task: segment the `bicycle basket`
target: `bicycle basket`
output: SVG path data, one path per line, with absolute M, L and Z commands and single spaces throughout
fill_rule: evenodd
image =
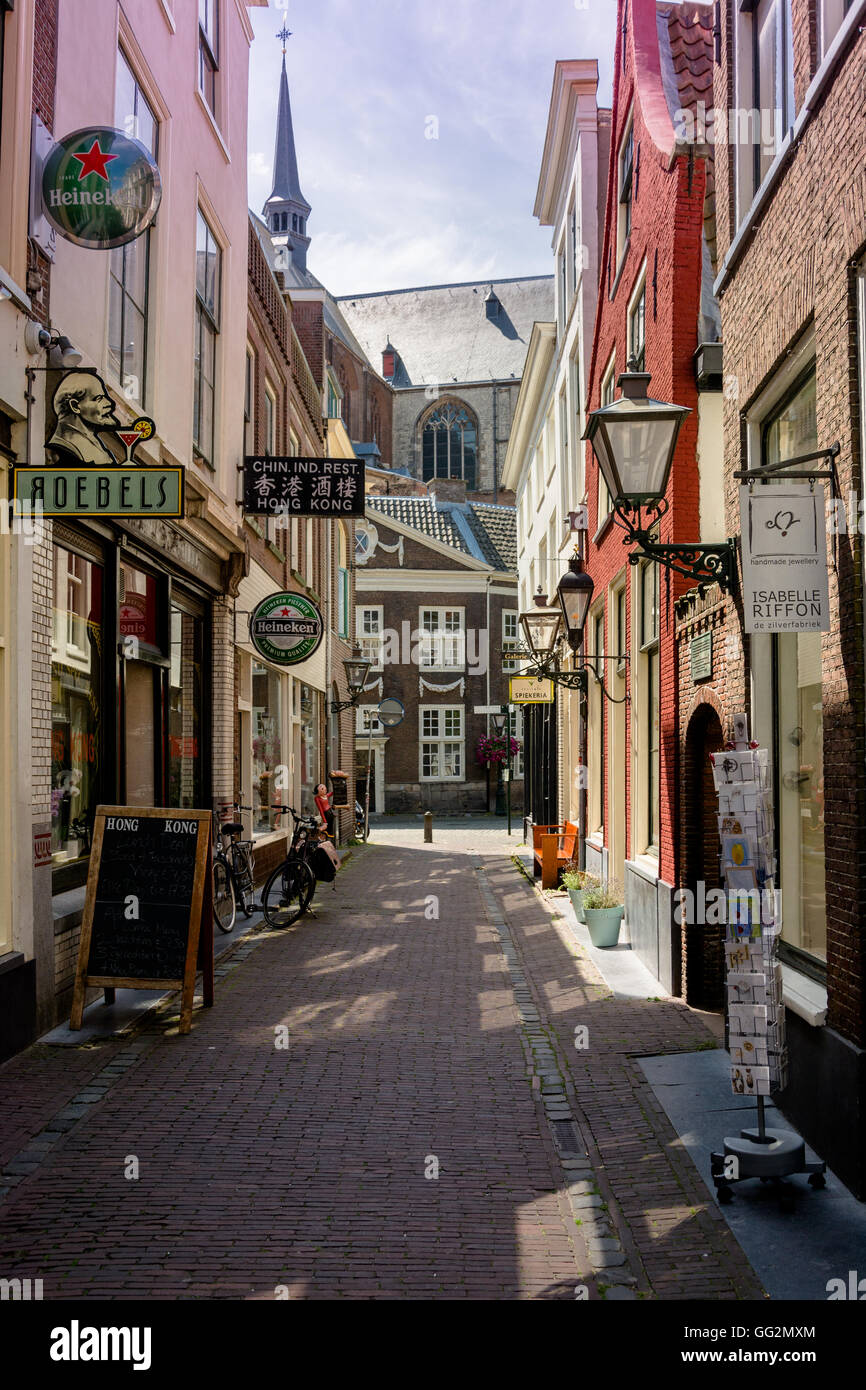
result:
M 314 850 L 310 857 L 310 865 L 317 880 L 321 882 L 332 882 L 336 876 L 336 866 L 323 848 L 319 847 Z

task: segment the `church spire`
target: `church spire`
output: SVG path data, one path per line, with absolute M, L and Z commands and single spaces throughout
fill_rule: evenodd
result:
M 287 244 L 295 262 L 301 269 L 306 269 L 306 253 L 311 239 L 306 234 L 306 223 L 311 209 L 300 188 L 285 58 L 287 38 L 291 35 L 284 23 L 277 36 L 282 42 L 282 65 L 279 91 L 272 191 L 262 210 L 270 232 L 278 244 Z

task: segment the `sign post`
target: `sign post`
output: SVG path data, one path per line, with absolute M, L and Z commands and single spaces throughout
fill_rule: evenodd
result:
M 212 814 L 206 810 L 97 806 L 69 1028 L 74 1032 L 81 1028 L 87 987 L 103 986 L 107 999 L 117 987 L 140 989 L 181 989 L 180 1033 L 190 1032 L 197 967 L 203 969 L 204 1005 L 213 1004 L 213 928 L 211 858 Z

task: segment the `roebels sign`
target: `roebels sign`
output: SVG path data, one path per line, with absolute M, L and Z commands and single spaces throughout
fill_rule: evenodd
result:
M 42 179 L 42 199 L 45 215 L 63 237 L 82 247 L 104 250 L 121 246 L 141 235 L 154 220 L 161 198 L 161 181 L 158 167 L 148 149 L 138 141 L 113 127 L 89 127 L 72 132 L 55 143 L 44 165 Z
M 79 368 L 64 372 L 52 396 L 53 420 L 49 419 L 45 466 L 13 467 L 13 509 L 19 514 L 55 516 L 101 517 L 182 517 L 184 513 L 184 467 L 142 463 L 135 455 L 136 448 L 155 434 L 154 421 L 143 415 L 124 428 L 115 415 L 115 404 L 97 372 Z

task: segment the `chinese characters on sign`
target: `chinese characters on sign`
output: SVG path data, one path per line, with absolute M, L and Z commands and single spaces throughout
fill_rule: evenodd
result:
M 364 462 L 360 459 L 337 459 L 310 457 L 278 457 L 246 456 L 244 462 L 244 510 L 246 514 L 272 516 L 323 516 L 362 517 L 364 513 Z

